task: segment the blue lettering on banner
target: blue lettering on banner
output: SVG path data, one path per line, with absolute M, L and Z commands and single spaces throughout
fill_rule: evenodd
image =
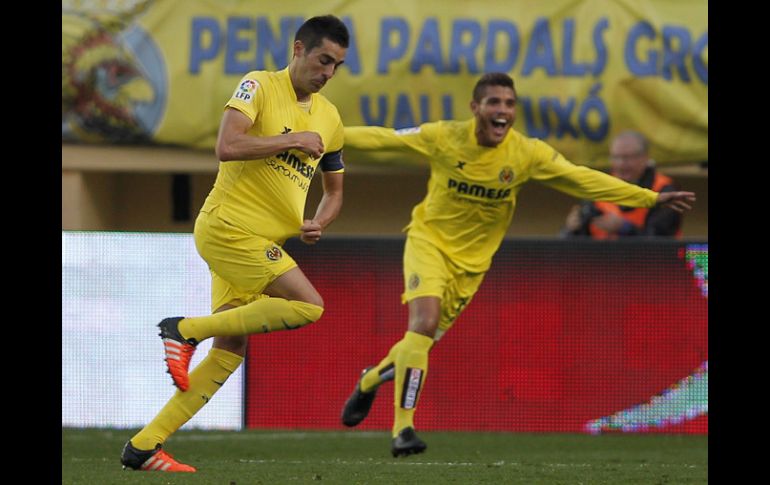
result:
M 371 104 L 369 95 L 362 95 L 360 99 L 361 114 L 365 124 L 372 126 L 386 126 L 386 118 L 388 113 L 387 108 L 387 97 L 383 95 L 377 96 L 377 115 L 372 115 L 370 108 Z
M 290 62 L 294 35 L 305 19 L 297 16 L 286 16 L 278 18 L 278 30 L 273 30 L 269 17 L 252 17 L 233 16 L 226 19 L 224 25 L 224 32 L 218 20 L 210 17 L 196 17 L 192 18 L 190 54 L 188 69 L 190 74 L 199 74 L 203 65 L 216 59 L 224 51 L 224 73 L 230 75 L 241 75 L 252 70 L 283 69 Z M 361 69 L 357 46 L 355 42 L 355 36 L 351 35 L 350 42 L 343 67 L 347 67 L 353 74 L 359 74 Z M 350 32 L 354 31 L 352 20 L 348 17 L 343 19 Z M 268 58 L 272 58 L 274 65 L 268 65 Z
M 627 37 L 624 52 L 624 58 L 629 72 L 635 76 L 640 77 L 658 76 L 668 81 L 678 79 L 685 83 L 691 83 L 692 77 L 687 65 L 688 61 L 692 60 L 692 67 L 698 80 L 707 85 L 708 69 L 703 57 L 703 52 L 708 44 L 708 37 L 707 32 L 702 35 L 693 43 L 693 35 L 685 27 L 673 25 L 663 25 L 659 34 L 648 21 L 641 21 L 631 28 Z M 662 45 L 656 46 L 659 41 Z
M 575 23 L 574 19 L 565 19 L 563 27 L 564 27 L 562 50 L 563 74 L 565 76 L 575 76 L 579 77 L 585 75 L 590 69 L 589 63 L 575 63 L 573 58 L 575 27 Z
M 485 72 L 510 72 L 516 63 L 519 51 L 520 41 L 518 30 L 514 24 L 505 20 L 491 20 L 488 26 L 484 61 L 485 67 Z M 506 53 L 507 57 L 499 62 L 495 58 L 497 42 L 496 41 L 498 34 L 504 34 L 507 38 L 506 48 L 502 51 Z
M 651 40 L 655 39 L 655 31 L 651 24 L 646 21 L 641 21 L 631 28 L 627 37 L 624 53 L 626 64 L 630 72 L 637 77 L 644 77 L 653 76 L 657 74 L 658 53 L 651 49 L 646 50 L 646 60 L 638 59 L 636 53 L 637 49 L 637 45 L 641 38 L 647 38 Z
M 607 60 L 607 48 L 602 35 L 609 25 L 608 19 L 604 18 L 600 19 L 594 26 L 592 34 L 592 38 L 597 56 L 594 63 L 586 61 L 582 62 L 576 62 L 574 58 L 575 34 L 575 19 L 568 18 L 563 21 L 562 68 L 562 75 L 566 76 L 581 77 L 589 73 L 596 77 L 603 71 L 606 66 Z
M 449 95 L 443 95 L 442 98 L 442 102 L 443 114 L 442 119 L 454 119 L 452 108 L 452 97 Z
M 300 17 L 282 17 L 279 22 L 280 30 L 278 38 L 275 36 L 267 18 L 259 17 L 256 23 L 257 34 L 256 57 L 256 65 L 256 69 L 261 70 L 266 66 L 266 54 L 270 54 L 274 61 L 274 65 L 281 68 L 289 64 L 289 51 L 288 46 L 292 45 L 295 32 L 300 27 L 304 20 Z
M 537 126 L 537 118 L 532 99 L 528 97 L 520 97 L 519 100 L 523 109 L 526 131 L 529 137 L 544 139 L 550 135 L 550 122 L 548 114 L 549 110 L 550 102 L 548 98 L 542 98 L 538 99 L 540 117 L 542 126 Z
M 232 73 L 245 73 L 253 70 L 253 63 L 249 62 L 243 62 L 238 60 L 239 54 L 244 53 L 249 51 L 251 42 L 247 38 L 243 38 L 239 35 L 241 31 L 247 31 L 252 30 L 252 23 L 250 18 L 244 17 L 229 17 L 227 20 L 227 29 L 225 61 L 225 72 L 229 74 Z
M 606 136 L 609 130 L 609 116 L 605 105 L 599 96 L 599 92 L 602 84 L 598 83 L 591 88 L 589 96 L 582 104 L 578 116 L 579 124 L 582 131 L 589 140 L 596 142 L 603 140 Z M 598 118 L 598 123 L 595 128 L 591 124 L 589 117 L 591 112 L 594 112 Z
M 393 127 L 396 129 L 407 127 L 415 126 L 414 118 L 409 101 L 408 95 L 404 93 L 400 93 L 397 97 L 395 115 L 393 123 Z
M 391 62 L 402 58 L 407 51 L 410 35 L 409 27 L 407 23 L 403 18 L 397 17 L 386 17 L 381 20 L 380 42 L 380 50 L 378 54 L 378 63 L 377 72 L 381 74 L 387 73 Z M 396 39 L 396 45 L 391 44 L 391 38 L 395 35 Z
M 215 19 L 204 17 L 193 17 L 191 28 L 191 38 L 190 57 L 188 67 L 189 72 L 197 75 L 200 71 L 200 66 L 203 62 L 215 59 L 219 51 L 221 34 L 219 25 Z M 204 45 L 204 38 L 208 38 L 209 45 Z
M 431 121 L 430 111 L 432 96 L 428 94 L 418 94 L 416 110 L 412 105 L 410 95 L 405 93 L 398 93 L 395 97 L 395 104 L 392 119 L 390 117 L 389 104 L 393 100 L 387 95 L 380 95 L 376 97 L 376 110 L 372 109 L 373 99 L 368 95 L 360 96 L 361 115 L 366 125 L 373 126 L 391 126 L 395 129 L 415 126 L 417 124 Z M 442 113 L 440 119 L 452 119 L 452 95 L 441 95 L 441 103 Z M 419 121 L 415 123 L 415 113 L 419 113 Z
M 436 74 L 494 72 L 513 72 L 524 47 L 520 75 L 529 76 L 540 69 L 545 76 L 585 77 L 590 75 L 597 77 L 606 69 L 608 62 L 608 49 L 604 36 L 610 25 L 607 17 L 599 18 L 592 27 L 591 36 L 594 58 L 579 58 L 580 31 L 575 18 L 565 18 L 562 22 L 561 44 L 555 43 L 550 20 L 544 17 L 537 18 L 532 26 L 529 42 L 523 47 L 518 25 L 506 19 L 491 19 L 485 24 L 475 19 L 457 18 L 452 20 L 449 45 L 442 44 L 441 23 L 437 17 L 426 18 L 420 26 L 413 52 L 409 53 L 412 27 L 405 17 L 390 16 L 381 18 L 376 73 L 388 74 L 393 62 L 407 61 L 409 73 L 419 73 L 426 67 L 432 68 Z M 233 16 L 221 21 L 212 17 L 192 18 L 188 69 L 191 74 L 199 74 L 203 66 L 222 56 L 225 75 L 240 75 L 252 70 L 281 69 L 290 63 L 293 35 L 305 19 L 298 16 L 284 16 L 272 21 L 268 16 L 253 17 Z M 658 31 L 647 19 L 633 24 L 626 37 L 624 47 L 624 60 L 629 73 L 636 77 L 660 77 L 668 81 L 678 80 L 689 84 L 694 79 L 708 85 L 708 67 L 707 62 L 708 32 L 696 36 L 684 27 L 676 25 L 662 25 Z M 426 101 L 420 97 L 419 107 L 410 105 L 414 101 L 396 96 L 391 100 L 377 100 L 378 105 L 396 103 L 391 112 L 398 125 L 415 119 L 417 111 L 424 114 Z M 349 16 L 342 19 L 351 34 L 345 62 L 340 68 L 349 69 L 352 74 L 361 74 L 362 68 L 353 19 Z M 560 118 L 555 131 L 564 134 L 574 134 L 563 122 L 567 112 L 579 111 L 579 102 L 573 106 L 566 102 L 543 101 L 548 111 Z M 366 119 L 373 120 L 389 118 L 381 108 L 378 115 L 367 114 Z M 451 112 L 451 103 L 442 98 L 444 113 Z M 371 112 L 368 99 L 362 105 L 362 111 Z
M 554 97 L 550 99 L 550 105 L 554 114 L 556 115 L 557 123 L 555 136 L 560 139 L 564 136 L 565 133 L 569 133 L 573 138 L 578 138 L 579 136 L 577 129 L 571 125 L 570 120 L 571 115 L 575 107 L 576 101 L 574 97 L 568 98 L 564 106 L 560 103 L 559 98 Z
M 696 41 L 693 47 L 693 65 L 695 72 L 698 77 L 704 84 L 708 85 L 708 69 L 703 59 L 703 52 L 708 45 L 708 33 L 706 32 Z
M 601 18 L 594 27 L 593 34 L 593 39 L 597 55 L 597 58 L 592 71 L 593 76 L 595 77 L 602 73 L 606 66 L 608 60 L 607 47 L 602 35 L 604 31 L 608 29 L 609 25 L 609 20 L 606 18 Z
M 662 73 L 664 79 L 669 80 L 673 78 L 672 71 L 673 67 L 677 70 L 682 81 L 689 83 L 690 79 L 684 64 L 686 55 L 689 53 L 691 40 L 689 32 L 684 28 L 676 26 L 665 26 L 662 30 L 664 51 Z
M 465 59 L 468 72 L 475 74 L 480 72 L 476 62 L 475 52 L 479 45 L 481 37 L 481 27 L 476 20 L 458 19 L 453 21 L 448 72 L 452 73 L 456 73 L 460 72 L 461 59 Z M 467 43 L 463 40 L 467 38 Z
M 433 67 L 436 73 L 444 73 L 443 59 L 441 45 L 438 28 L 438 22 L 436 18 L 428 18 L 425 22 L 417 42 L 416 50 L 410 64 L 410 71 L 414 73 L 418 73 L 425 64 Z
M 557 75 L 557 70 L 554 56 L 549 24 L 547 18 L 539 18 L 535 23 L 531 36 L 522 70 L 522 74 L 526 76 L 530 75 L 535 68 L 543 68 L 548 76 L 553 76 Z
M 426 66 L 432 67 L 437 74 L 467 72 L 473 74 L 496 71 L 509 72 L 513 70 L 518 59 L 521 43 L 519 31 L 516 25 L 508 20 L 492 19 L 485 26 L 474 19 L 457 18 L 452 21 L 448 59 L 444 59 L 445 49 L 441 42 L 440 21 L 435 17 L 429 17 L 421 24 L 409 65 L 410 72 L 418 73 Z M 564 19 L 562 27 L 564 33 L 560 51 L 563 65 L 558 65 L 549 19 L 540 17 L 535 21 L 527 48 L 521 74 L 527 76 L 540 67 L 550 77 L 561 75 L 576 77 L 601 74 L 606 67 L 608 59 L 607 46 L 603 36 L 609 27 L 609 20 L 603 16 L 594 24 L 591 36 L 596 57 L 579 61 L 575 58 L 577 30 L 576 21 L 572 18 Z M 407 21 L 400 17 L 387 17 L 381 21 L 380 43 L 377 72 L 381 74 L 388 73 L 391 63 L 409 56 L 410 27 Z M 483 64 L 479 65 L 480 58 Z
M 521 104 L 528 136 L 543 139 L 553 136 L 559 139 L 569 136 L 576 139 L 583 137 L 595 142 L 604 140 L 609 132 L 610 124 L 609 115 L 605 105 L 599 95 L 601 84 L 597 83 L 591 88 L 588 98 L 578 105 L 578 100 L 573 97 L 569 97 L 563 102 L 554 97 L 540 97 L 536 102 L 528 97 L 521 97 L 519 100 Z M 550 122 L 554 116 L 557 120 L 557 124 L 554 130 Z M 576 114 L 576 124 L 572 114 Z

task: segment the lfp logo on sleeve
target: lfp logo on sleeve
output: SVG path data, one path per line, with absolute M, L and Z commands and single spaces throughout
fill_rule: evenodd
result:
M 259 84 L 256 80 L 246 79 L 239 86 L 236 90 L 234 94 L 234 98 L 243 100 L 244 101 L 250 101 L 259 86 Z

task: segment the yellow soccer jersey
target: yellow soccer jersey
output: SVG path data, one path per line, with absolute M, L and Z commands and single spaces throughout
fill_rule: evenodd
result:
M 326 151 L 319 161 L 298 150 L 290 150 L 263 159 L 220 162 L 216 181 L 201 210 L 207 213 L 219 206 L 218 216 L 225 221 L 250 232 L 281 244 L 288 238 L 299 234 L 303 220 L 306 197 L 313 176 L 320 163 L 322 171 L 343 172 L 342 151 L 344 133 L 342 122 L 336 107 L 323 96 L 317 93 L 312 94 L 309 112 L 299 106 L 287 69 L 278 72 L 252 71 L 244 76 L 226 106 L 240 111 L 254 122 L 248 133 L 255 136 L 272 136 L 290 132 L 311 131 L 319 133 Z
M 608 201 L 635 207 L 653 207 L 657 193 L 622 181 L 605 173 L 572 164 L 545 142 L 527 137 L 512 129 L 498 146 L 493 148 L 478 145 L 474 132 L 476 123 L 473 119 L 462 121 L 441 121 L 422 124 L 418 127 L 398 130 L 380 127 L 345 127 L 345 142 L 347 146 L 363 150 L 412 149 L 428 158 L 431 170 L 426 197 L 413 209 L 411 221 L 405 229 L 411 236 L 429 240 L 461 267 L 470 272 L 488 271 L 493 256 L 503 239 L 515 209 L 516 197 L 523 184 L 533 178 L 548 186 L 579 198 Z

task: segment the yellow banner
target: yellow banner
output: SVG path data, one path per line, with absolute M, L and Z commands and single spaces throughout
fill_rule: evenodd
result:
M 380 125 L 400 128 L 440 119 L 471 117 L 469 106 L 473 85 L 483 72 L 507 71 L 515 80 L 518 96 L 516 129 L 549 142 L 574 163 L 606 168 L 609 139 L 622 130 L 635 129 L 650 137 L 653 157 L 661 166 L 708 160 L 708 5 L 706 0 L 575 0 L 505 1 L 393 0 L 389 2 L 284 0 L 279 2 L 219 1 L 63 1 L 62 5 L 62 138 L 68 140 L 104 143 L 124 142 L 169 144 L 212 149 L 223 109 L 242 75 L 251 70 L 278 70 L 289 64 L 294 33 L 306 18 L 331 13 L 343 19 L 352 34 L 346 62 L 321 92 L 338 106 L 345 125 Z

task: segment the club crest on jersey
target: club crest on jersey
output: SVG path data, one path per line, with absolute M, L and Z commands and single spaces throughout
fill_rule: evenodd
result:
M 265 253 L 267 258 L 272 261 L 277 261 L 281 259 L 282 257 L 282 253 L 281 249 L 277 246 L 273 246 L 267 249 Z
M 239 86 L 233 96 L 234 98 L 243 100 L 244 101 L 250 101 L 259 86 L 259 84 L 256 80 L 246 79 Z
M 416 289 L 419 286 L 420 282 L 420 278 L 418 274 L 414 273 L 412 273 L 409 278 L 408 283 L 408 288 L 412 290 Z
M 504 166 L 499 175 L 499 179 L 502 183 L 509 184 L 513 181 L 514 175 L 513 169 L 509 166 Z

